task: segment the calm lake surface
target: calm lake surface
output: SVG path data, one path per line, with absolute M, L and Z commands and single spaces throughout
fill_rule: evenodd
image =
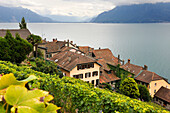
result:
M 102 24 L 82 23 L 29 23 L 28 28 L 31 32 L 31 33 L 39 35 L 46 39 L 51 41 L 53 38 L 57 38 L 59 40 L 67 40 L 67 39 L 71 40 L 78 45 L 83 46 L 90 46 L 97 49 L 97 48 L 101 47 L 102 48 L 110 48 L 115 56 L 119 54 L 121 55 L 121 59 L 124 59 L 126 62 L 129 58 L 131 59 L 131 63 L 143 66 L 144 64 L 148 65 L 148 69 L 166 78 L 170 81 L 170 24 L 165 23 L 157 24 Z M 0 28 L 3 29 L 1 28 L 7 29 L 5 28 L 14 29 L 19 28 L 17 23 L 0 23 Z

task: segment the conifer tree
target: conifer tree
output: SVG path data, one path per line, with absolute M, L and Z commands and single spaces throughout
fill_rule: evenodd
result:
M 21 23 L 19 23 L 20 30 L 21 29 L 27 29 L 27 25 L 26 24 L 24 16 L 21 21 Z

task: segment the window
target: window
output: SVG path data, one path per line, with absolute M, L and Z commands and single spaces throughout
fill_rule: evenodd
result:
M 155 87 L 157 84 L 158 83 L 155 83 Z
M 92 84 L 94 84 L 94 80 L 92 80 Z
M 156 90 L 154 90 L 154 93 L 156 93 Z
M 80 75 L 73 75 L 73 77 L 78 79 L 79 78 L 83 79 L 83 74 L 78 74 Z
M 85 81 L 88 83 L 89 83 L 89 81 Z
M 99 79 L 96 79 L 96 87 L 99 83 Z
M 98 76 L 98 71 L 94 71 L 93 74 L 93 76 Z
M 85 73 L 85 78 L 91 77 L 91 73 L 89 72 L 87 73 Z
M 82 80 L 83 78 L 83 74 L 81 74 L 79 75 Z
M 83 69 L 94 68 L 94 63 L 89 63 L 87 64 L 82 64 L 77 66 L 77 70 Z

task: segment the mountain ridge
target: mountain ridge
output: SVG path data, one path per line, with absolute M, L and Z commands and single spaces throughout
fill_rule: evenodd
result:
M 94 19 L 90 22 L 97 23 L 161 23 L 170 22 L 170 2 L 168 3 L 160 3 L 150 4 L 152 3 L 138 4 L 128 5 L 118 6 L 112 10 L 106 11 L 100 14 Z
M 21 21 L 22 17 L 25 17 L 26 21 L 27 22 L 29 23 L 30 22 L 34 23 L 39 22 L 48 22 L 46 23 L 57 22 L 55 21 L 50 18 L 42 16 L 28 9 L 20 7 L 8 7 L 0 6 L 0 23 L 5 22 L 5 23 L 8 22 L 17 22 L 17 23 Z

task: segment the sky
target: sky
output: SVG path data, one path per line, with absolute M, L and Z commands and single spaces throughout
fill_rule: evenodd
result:
M 14 7 L 20 7 L 27 8 L 41 15 L 63 15 L 68 16 L 87 17 L 92 17 L 96 16 L 101 13 L 105 11 L 110 10 L 116 7 L 116 6 L 123 5 L 135 4 L 146 3 L 166 2 L 170 2 L 170 0 L 0 0 L 0 4 L 1 6 Z

